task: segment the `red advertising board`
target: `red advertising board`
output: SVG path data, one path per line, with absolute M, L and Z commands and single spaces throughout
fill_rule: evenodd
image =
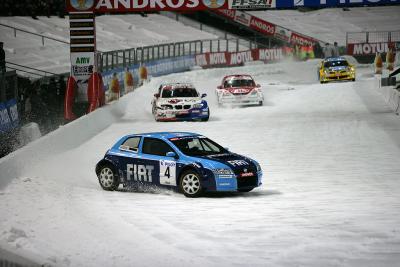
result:
M 242 65 L 246 62 L 259 61 L 269 62 L 283 60 L 284 56 L 282 49 L 278 48 L 279 49 L 255 49 L 237 52 L 223 52 L 207 53 L 196 55 L 196 65 L 206 68 L 216 67 L 237 66 Z
M 235 10 L 225 9 L 218 9 L 214 11 L 219 14 L 232 20 L 234 20 L 235 16 L 236 16 L 236 12 Z
M 307 37 L 303 35 L 297 34 L 299 33 L 292 32 L 291 36 L 290 41 L 292 44 L 298 44 L 302 46 L 308 46 L 313 45 L 317 42 L 315 40 L 309 37 Z
M 378 52 L 379 53 L 384 53 L 388 52 L 390 48 L 394 47 L 394 43 L 383 42 L 379 42 L 381 43 L 368 43 L 348 44 L 347 47 L 347 54 L 352 55 L 373 55 Z
M 228 0 L 66 0 L 66 7 L 68 12 L 93 11 L 96 13 L 129 12 L 163 11 L 192 11 L 212 9 L 228 8 Z
M 264 34 L 269 35 L 274 35 L 275 31 L 275 25 L 271 23 L 267 22 L 256 17 L 252 16 L 250 24 L 250 28 L 251 28 Z

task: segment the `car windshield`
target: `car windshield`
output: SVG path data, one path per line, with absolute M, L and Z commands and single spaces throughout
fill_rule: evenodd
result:
M 172 89 L 164 89 L 162 92 L 162 98 L 185 97 L 198 97 L 198 93 L 197 93 L 196 89 L 192 88 L 174 88 Z
M 186 137 L 182 138 L 178 137 L 169 139 L 183 154 L 190 156 L 204 156 L 211 155 L 227 153 L 225 149 L 213 141 L 207 138 L 203 137 Z
M 238 87 L 253 86 L 255 85 L 254 81 L 250 79 L 232 79 L 224 82 L 224 86 L 225 88 L 234 87 Z
M 324 67 L 326 68 L 335 67 L 343 66 L 347 66 L 349 65 L 347 61 L 341 60 L 339 61 L 328 61 L 324 63 Z

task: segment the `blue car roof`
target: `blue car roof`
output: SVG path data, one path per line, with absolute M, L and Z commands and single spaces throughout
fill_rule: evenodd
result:
M 157 138 L 164 139 L 168 139 L 178 137 L 198 136 L 201 134 L 186 132 L 150 132 L 148 133 L 143 133 L 128 135 L 129 136 L 143 136 Z

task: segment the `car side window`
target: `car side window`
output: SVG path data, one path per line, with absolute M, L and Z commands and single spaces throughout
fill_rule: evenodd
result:
M 165 142 L 159 139 L 153 138 L 149 138 L 145 137 L 143 142 L 142 153 L 153 155 L 164 156 L 169 152 L 174 152 L 174 150 Z
M 131 137 L 126 140 L 121 144 L 120 148 L 124 150 L 130 150 L 128 151 L 138 152 L 138 148 L 140 141 L 141 137 Z

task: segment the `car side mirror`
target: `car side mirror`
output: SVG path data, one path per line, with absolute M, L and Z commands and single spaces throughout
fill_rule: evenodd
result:
M 168 157 L 172 157 L 176 159 L 177 157 L 178 159 L 178 155 L 174 152 L 170 152 L 172 151 L 166 153 L 167 158 Z
M 157 93 L 153 95 L 155 96 L 153 97 L 159 98 L 161 96 L 159 95 L 161 94 Z
M 262 86 L 259 84 L 257 84 L 256 87 L 259 88 Z
M 216 87 L 218 88 L 216 89 L 223 89 L 221 85 L 220 85 Z
M 206 92 L 205 94 L 204 92 L 201 96 L 201 98 L 203 98 L 207 96 Z

